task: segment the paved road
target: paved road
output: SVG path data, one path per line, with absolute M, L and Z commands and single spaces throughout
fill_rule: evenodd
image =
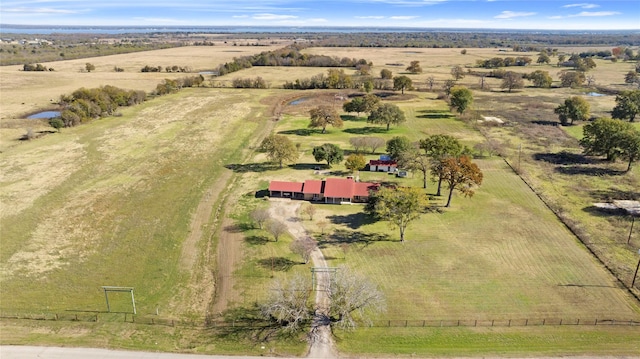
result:
M 29 346 L 0 346 L 0 358 L 3 359 L 226 359 L 230 358 L 237 359 L 263 359 L 266 357 L 232 356 L 220 356 L 189 354 L 161 353 L 114 350 L 90 348 L 45 347 Z

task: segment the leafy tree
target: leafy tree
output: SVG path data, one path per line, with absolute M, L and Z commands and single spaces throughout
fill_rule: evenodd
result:
M 319 127 L 322 128 L 322 134 L 326 133 L 326 127 L 331 124 L 333 127 L 340 128 L 343 126 L 343 122 L 338 113 L 332 106 L 328 105 L 321 105 L 317 107 L 310 110 L 310 115 L 311 121 L 309 125 L 310 128 L 315 128 Z
M 459 156 L 467 151 L 468 151 L 457 139 L 452 136 L 443 134 L 437 134 L 428 137 L 422 140 L 420 140 L 419 147 L 424 150 L 427 156 L 432 159 L 432 173 L 438 180 L 437 196 L 441 196 L 441 187 L 443 180 L 443 173 L 441 169 L 441 160 L 453 156 Z
M 401 93 L 404 94 L 404 89 L 410 90 L 412 87 L 412 81 L 409 77 L 402 75 L 403 76 L 398 76 L 393 78 L 393 89 L 397 91 L 397 90 L 401 90 Z
M 397 125 L 406 121 L 404 113 L 397 105 L 389 103 L 385 103 L 375 108 L 367 118 L 367 122 L 377 124 L 386 124 L 386 130 L 388 131 L 391 124 Z
M 519 89 L 524 87 L 524 81 L 521 74 L 516 72 L 511 71 L 507 71 L 504 76 L 502 80 L 501 88 L 506 89 L 510 92 L 514 89 Z
M 357 171 L 363 169 L 366 165 L 366 160 L 364 156 L 360 154 L 355 153 L 348 156 L 345 161 L 345 167 L 352 172 Z
M 449 193 L 447 203 L 444 207 L 450 207 L 452 196 L 454 189 L 457 189 L 465 195 L 470 197 L 474 194 L 473 185 L 478 185 L 482 184 L 483 174 L 480 169 L 476 164 L 471 162 L 471 159 L 467 156 L 460 156 L 458 157 L 449 157 L 442 160 L 441 162 L 443 177 L 443 181 L 447 183 L 449 188 Z
M 393 75 L 392 76 L 392 71 L 391 71 L 387 69 L 382 69 L 380 73 L 381 80 L 382 79 L 392 79 Z
M 472 104 L 473 100 L 473 95 L 471 91 L 467 88 L 463 86 L 456 86 L 451 89 L 450 94 L 450 107 L 456 110 L 459 114 L 463 114 L 468 107 Z
M 621 134 L 620 145 L 622 152 L 621 157 L 628 161 L 627 171 L 631 171 L 632 163 L 640 160 L 640 131 L 636 130 L 629 130 Z
M 546 52 L 541 52 L 538 57 L 537 62 L 539 64 L 549 64 L 551 60 L 549 56 Z
M 57 130 L 57 132 L 60 132 L 60 129 L 64 127 L 65 125 L 63 120 L 59 117 L 50 118 L 48 122 L 50 126 Z
M 630 90 L 628 91 L 622 91 L 617 95 L 615 100 L 616 104 L 612 111 L 612 117 L 615 119 L 629 119 L 630 123 L 635 121 L 635 117 L 640 111 L 640 90 Z
M 309 237 L 305 237 L 296 239 L 290 244 L 290 251 L 301 256 L 305 265 L 308 263 L 310 258 L 313 251 L 317 246 L 316 241 Z
M 577 96 L 573 96 L 565 100 L 563 104 L 554 109 L 554 113 L 557 114 L 562 125 L 573 124 L 574 121 L 579 120 L 584 121 L 590 118 L 590 104 L 585 100 L 581 97 Z
M 638 136 L 638 131 L 630 123 L 608 118 L 599 118 L 594 121 L 587 124 L 583 127 L 583 137 L 580 141 L 580 145 L 584 148 L 585 155 L 605 156 L 608 161 L 614 161 L 621 156 L 630 160 L 630 164 L 638 159 L 637 144 Z
M 374 86 L 373 80 L 369 79 L 367 79 L 363 84 L 363 88 L 366 93 L 369 94 L 373 90 Z
M 565 71 L 560 74 L 561 84 L 564 87 L 570 87 L 574 88 L 581 87 L 584 83 L 586 79 L 585 74 L 579 71 Z
M 256 224 L 257 224 L 260 229 L 264 229 L 264 225 L 270 218 L 269 211 L 265 208 L 256 208 L 249 213 L 249 218 Z
M 552 78 L 547 71 L 537 70 L 526 76 L 528 80 L 532 81 L 535 87 L 544 88 L 550 88 L 552 84 L 553 80 Z
M 451 74 L 456 81 L 461 79 L 464 78 L 465 74 L 464 68 L 458 64 L 451 69 Z
M 637 84 L 640 88 L 640 75 L 635 71 L 629 71 L 625 76 L 625 83 L 630 84 Z
M 91 72 L 91 71 L 95 70 L 95 65 L 94 65 L 90 63 L 86 63 L 85 66 L 85 68 L 87 72 Z
M 284 163 L 294 162 L 298 159 L 299 153 L 294 143 L 287 137 L 283 135 L 271 134 L 262 141 L 261 150 L 267 153 L 267 157 L 272 161 L 278 163 L 280 168 L 282 168 Z
M 366 94 L 363 98 L 363 112 L 370 113 L 376 108 L 379 106 L 380 102 L 380 98 L 377 96 L 373 94 Z
M 392 159 L 397 160 L 401 158 L 402 154 L 408 150 L 413 146 L 411 142 L 408 137 L 404 136 L 396 136 L 391 139 L 387 141 L 386 151 Z
M 326 143 L 320 146 L 313 147 L 313 156 L 317 162 L 326 161 L 329 168 L 335 163 L 340 163 L 343 159 L 344 154 L 342 149 L 340 149 L 336 144 Z
M 405 232 L 408 225 L 413 221 L 419 218 L 425 210 L 427 203 L 425 195 L 418 188 L 406 187 L 391 188 L 383 187 L 371 195 L 374 205 L 366 207 L 368 212 L 381 220 L 388 221 L 392 227 L 399 229 L 401 242 L 405 241 Z
M 413 74 L 422 73 L 422 69 L 419 61 L 411 61 L 410 65 L 405 69 Z
M 343 110 L 348 113 L 356 112 L 358 116 L 359 116 L 361 112 L 364 112 L 364 97 L 357 97 L 355 98 L 354 98 L 350 101 L 344 103 L 343 106 Z

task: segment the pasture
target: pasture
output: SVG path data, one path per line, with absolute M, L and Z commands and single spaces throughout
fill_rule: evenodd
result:
M 292 238 L 286 235 L 277 242 L 249 222 L 248 211 L 269 204 L 256 196 L 272 179 L 297 180 L 326 177 L 332 173 L 315 173 L 311 147 L 330 141 L 351 152 L 348 140 L 351 136 L 369 135 L 387 138 L 401 134 L 415 140 L 437 133 L 451 134 L 470 147 L 491 137 L 503 143 L 503 157 L 476 159 L 486 177 L 473 198 L 454 197 L 451 209 L 426 214 L 409 226 L 405 245 L 384 222 L 372 223 L 362 215 L 360 206 L 318 205 L 315 219 L 302 222 L 318 240 L 331 266 L 347 265 L 378 284 L 387 298 L 387 311 L 373 320 L 444 320 L 601 319 L 640 320 L 639 304 L 612 274 L 599 263 L 517 174 L 505 163 L 504 158 L 557 210 L 579 225 L 587 236 L 615 234 L 603 247 L 616 249 L 608 257 L 623 274 L 635 263 L 631 252 L 638 239 L 627 246 L 622 242 L 626 219 L 583 210 L 594 199 L 617 193 L 637 194 L 639 172 L 601 176 L 559 170 L 535 154 L 579 151 L 574 140 L 560 128 L 532 123 L 554 120 L 553 109 L 567 96 L 584 92 L 572 89 L 525 89 L 506 94 L 495 81 L 491 92 L 475 90 L 473 112 L 505 118 L 511 126 L 484 126 L 456 119 L 436 93 L 411 91 L 387 97 L 405 111 L 407 122 L 388 131 L 365 122 L 364 118 L 348 117 L 342 130 L 329 127 L 327 135 L 308 128 L 308 110 L 319 103 L 334 102 L 335 91 L 286 91 L 276 89 L 282 82 L 327 71 L 315 68 L 251 68 L 215 80 L 229 81 L 235 77 L 263 77 L 272 85 L 270 90 L 186 89 L 177 94 L 155 98 L 138 107 L 122 109 L 122 117 L 107 118 L 31 141 L 16 140 L 29 123 L 18 118 L 79 87 L 108 85 L 149 91 L 164 78 L 189 75 L 139 73 L 134 71 L 146 64 L 191 66 L 195 70 L 208 70 L 236 56 L 268 50 L 264 47 L 194 47 L 53 63 L 54 73 L 23 73 L 15 67 L 0 68 L 2 99 L 0 138 L 0 179 L 2 243 L 0 257 L 3 312 L 104 311 L 101 285 L 135 286 L 139 316 L 196 320 L 247 309 L 264 298 L 273 280 L 310 271 L 287 247 Z M 344 353 L 374 355 L 446 355 L 631 354 L 640 346 L 639 327 L 433 328 L 383 328 L 375 327 L 339 334 L 338 346 Z M 262 353 L 250 340 L 234 346 L 236 338 L 208 338 L 212 333 L 187 328 L 174 329 L 115 323 L 121 316 L 106 316 L 105 323 L 31 324 L 2 320 L 3 332 L 14 329 L 1 343 L 69 343 L 150 350 L 155 336 L 162 350 L 216 353 Z M 410 76 L 424 90 L 422 80 L 432 73 L 440 82 L 450 76 L 451 63 L 473 64 L 477 58 L 497 56 L 496 49 L 469 49 L 465 56 L 457 49 L 368 49 L 312 48 L 305 51 L 373 60 L 375 76 L 388 64 L 420 60 L 424 73 Z M 289 136 L 301 149 L 298 164 L 279 169 L 265 164 L 265 154 L 255 152 L 261 138 L 271 131 Z M 631 64 L 599 62 L 595 77 L 616 87 Z M 418 175 L 400 180 L 387 175 L 360 171 L 361 180 L 397 181 L 400 185 L 422 185 Z M 279 354 L 302 354 L 304 342 L 276 341 Z M 613 104 L 612 96 L 588 97 L 596 112 L 605 114 Z M 271 121 L 275 104 L 284 104 L 282 121 Z M 96 72 L 82 73 L 78 70 L 87 62 L 96 64 Z M 477 77 L 466 76 L 461 83 L 477 89 Z M 590 340 L 606 343 L 593 348 L 582 345 Z M 550 65 L 533 65 L 526 70 L 558 68 Z M 334 165 L 335 175 L 347 173 L 343 165 Z M 124 73 L 110 72 L 115 65 L 126 68 Z M 444 200 L 438 197 L 430 202 L 440 207 Z M 119 302 L 119 312 L 128 310 L 125 302 Z M 305 99 L 297 105 L 288 104 L 294 98 Z M 123 340 L 123 331 L 137 340 Z M 394 75 L 405 71 L 393 65 Z M 433 182 L 424 193 L 434 193 Z M 330 224 L 320 229 L 321 220 Z

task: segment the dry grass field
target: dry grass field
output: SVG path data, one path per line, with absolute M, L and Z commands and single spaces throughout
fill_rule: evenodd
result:
M 474 113 L 501 117 L 508 126 L 482 126 L 445 115 L 448 105 L 434 92 L 415 92 L 387 97 L 406 112 L 407 122 L 386 132 L 361 120 L 346 121 L 343 130 L 329 128 L 326 136 L 307 130 L 309 108 L 317 103 L 334 100 L 334 91 L 288 91 L 277 89 L 283 82 L 327 72 L 321 68 L 253 68 L 215 79 L 226 84 L 236 77 L 264 77 L 272 86 L 267 90 L 196 88 L 151 100 L 139 106 L 123 109 L 120 117 L 106 118 L 29 141 L 18 141 L 27 128 L 50 130 L 43 122 L 23 119 L 28 113 L 47 108 L 55 98 L 79 88 L 106 85 L 150 91 L 163 79 L 191 74 L 138 73 L 142 65 L 185 65 L 197 72 L 210 70 L 235 57 L 281 47 L 217 46 L 191 47 L 52 63 L 55 72 L 27 73 L 14 66 L 0 68 L 0 281 L 3 312 L 104 311 L 100 285 L 135 286 L 140 316 L 186 319 L 202 322 L 206 315 L 220 316 L 224 311 L 263 298 L 272 279 L 309 271 L 288 249 L 288 235 L 276 243 L 248 224 L 247 210 L 267 203 L 254 195 L 273 178 L 300 180 L 325 176 L 313 173 L 312 146 L 331 141 L 348 150 L 350 136 L 370 134 L 387 138 L 403 134 L 415 140 L 434 133 L 452 133 L 470 147 L 490 137 L 502 142 L 502 154 L 511 164 L 522 163 L 522 176 L 570 221 L 583 224 L 588 239 L 610 233 L 622 235 L 624 219 L 597 215 L 583 209 L 592 198 L 601 198 L 613 192 L 636 195 L 640 184 L 640 170 L 617 176 L 564 172 L 534 155 L 578 150 L 575 140 L 558 127 L 545 125 L 557 120 L 552 110 L 565 98 L 592 90 L 556 88 L 546 90 L 527 88 L 506 94 L 493 79 L 490 90 L 479 90 L 478 77 L 467 76 L 460 82 L 474 89 Z M 390 307 L 381 320 L 571 318 L 640 318 L 640 308 L 621 283 L 603 267 L 501 158 L 479 159 L 486 181 L 471 200 L 455 196 L 453 207 L 441 214 L 428 214 L 411 226 L 406 246 L 394 240 L 397 234 L 382 223 L 367 223 L 357 206 L 320 206 L 317 220 L 303 222 L 316 235 L 320 217 L 329 221 L 333 240 L 322 246 L 332 265 L 347 264 L 370 276 L 386 293 Z M 63 343 L 148 349 L 157 335 L 160 350 L 218 353 L 261 353 L 256 346 L 245 350 L 232 340 L 212 344 L 208 332 L 138 326 L 118 328 L 116 315 L 100 323 L 66 327 L 60 324 L 0 322 L 3 332 L 15 327 L 15 333 L 1 343 Z M 309 48 L 305 52 L 371 60 L 375 77 L 384 67 L 403 75 L 410 61 L 420 61 L 424 73 L 410 76 L 421 91 L 427 76 L 434 75 L 439 83 L 449 78 L 452 64 L 472 66 L 477 59 L 500 56 L 536 55 L 470 48 L 464 56 L 459 49 L 375 49 Z M 549 332 L 500 329 L 492 340 L 514 343 L 517 355 L 564 354 L 589 354 L 589 348 L 574 348 L 586 339 L 633 338 L 638 327 L 627 327 L 619 330 L 571 328 Z M 435 355 L 424 343 L 442 334 L 438 331 L 414 331 L 405 349 L 395 352 L 391 344 L 402 342 L 407 333 L 394 329 L 381 334 L 375 330 L 352 335 L 355 343 L 376 342 L 362 351 L 345 341 L 340 346 L 349 353 L 410 355 L 412 346 L 425 355 Z M 260 138 L 273 129 L 300 144 L 300 165 L 279 170 L 265 165 L 265 155 L 255 151 Z M 594 75 L 600 85 L 619 89 L 631 64 L 599 61 Z M 501 354 L 482 344 L 493 330 L 452 332 L 452 347 L 467 344 L 483 355 Z M 616 239 L 616 250 L 604 256 L 616 264 L 623 282 L 635 261 L 631 254 L 640 242 L 635 238 L 629 246 Z M 606 115 L 613 105 L 613 96 L 587 96 L 595 114 Z M 628 354 L 638 347 L 640 335 L 617 348 L 603 345 L 603 354 Z M 346 252 L 339 241 L 360 236 L 385 240 L 351 243 Z M 557 81 L 558 66 L 534 65 L 517 71 L 548 70 Z M 302 353 L 305 343 L 286 343 L 281 354 Z M 555 352 L 532 339 L 552 340 L 559 346 Z M 283 121 L 272 122 L 275 105 L 283 111 Z M 96 72 L 80 72 L 86 61 L 96 65 Z M 363 179 L 385 179 L 386 175 L 362 173 Z M 405 179 L 403 184 L 420 185 L 418 176 Z M 274 258 L 285 264 L 282 270 L 274 270 Z M 300 105 L 286 105 L 294 98 L 304 98 Z M 115 303 L 122 312 L 128 310 L 126 302 Z M 517 162 L 520 142 L 525 156 Z M 113 65 L 126 69 L 123 73 L 113 72 Z

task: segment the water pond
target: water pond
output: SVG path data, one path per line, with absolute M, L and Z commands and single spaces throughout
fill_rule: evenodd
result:
M 60 111 L 41 111 L 43 112 L 36 113 L 31 115 L 26 118 L 28 119 L 48 119 L 60 116 Z

